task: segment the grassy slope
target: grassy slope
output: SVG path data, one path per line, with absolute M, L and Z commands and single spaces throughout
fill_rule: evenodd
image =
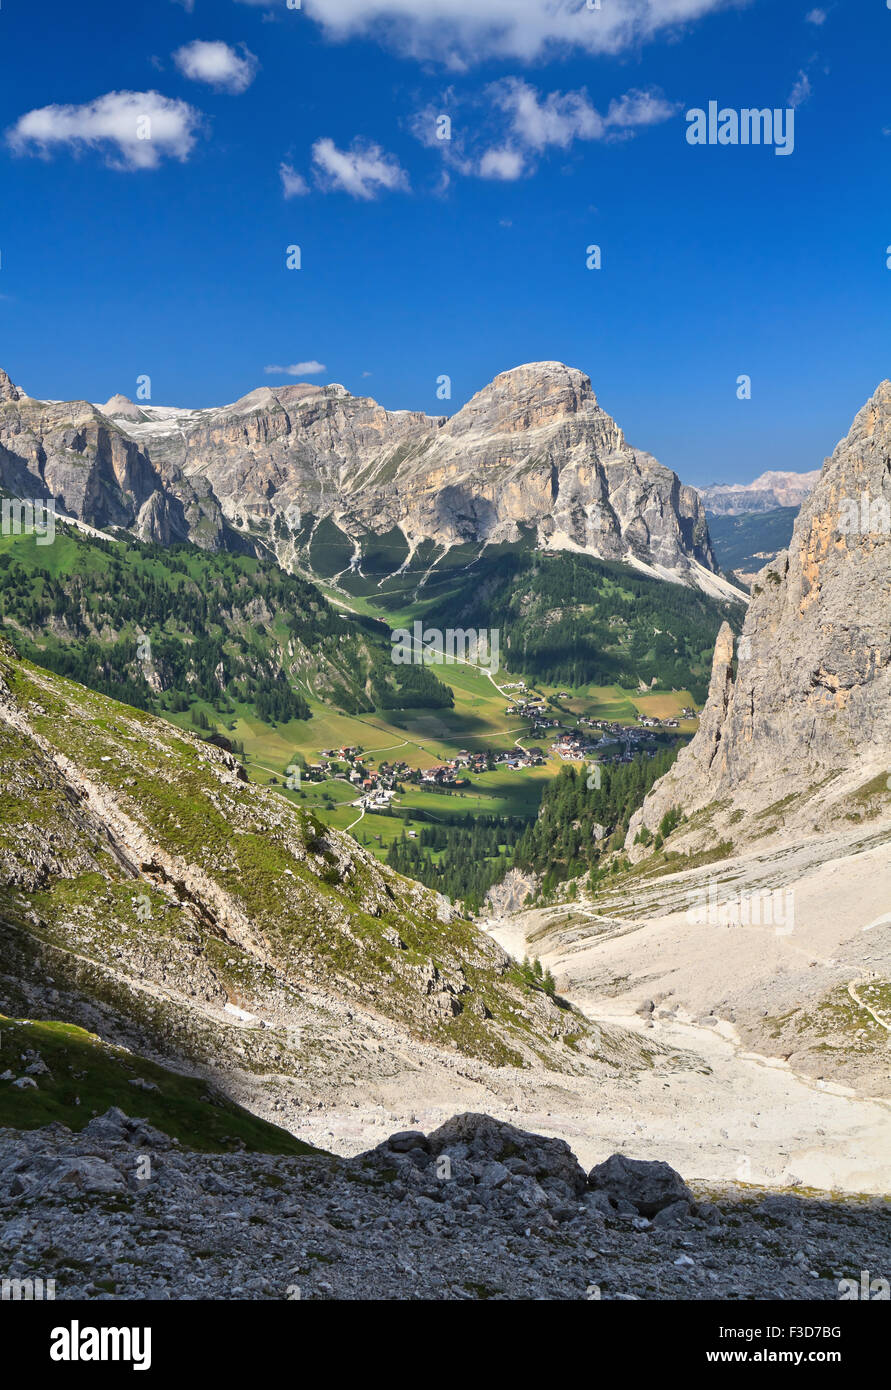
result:
M 65 1022 L 12 1019 L 0 1013 L 0 1074 L 10 1069 L 18 1077 L 25 1074 L 24 1054 L 37 1051 L 50 1074 L 36 1074 L 34 1087 L 17 1088 L 10 1081 L 0 1081 L 0 1125 L 30 1130 L 57 1121 L 79 1132 L 94 1117 L 114 1105 L 128 1114 L 137 1114 L 186 1147 L 207 1152 L 223 1152 L 243 1146 L 251 1151 L 281 1154 L 302 1154 L 318 1152 L 294 1136 L 246 1111 L 198 1078 L 181 1075 L 105 1041 L 81 1028 Z M 157 1089 L 132 1085 L 138 1079 Z
M 431 895 L 366 857 L 352 841 L 324 838 L 321 824 L 276 795 L 226 774 L 219 751 L 183 738 L 157 718 L 126 707 L 0 653 L 0 673 L 35 729 L 125 816 L 170 860 L 166 871 L 201 884 L 202 917 L 186 917 L 155 873 L 135 881 L 112 857 L 98 830 L 86 829 L 55 773 L 27 738 L 0 722 L 0 755 L 15 771 L 0 793 L 0 868 L 21 884 L 3 911 L 13 927 L 52 949 L 77 952 L 102 966 L 116 957 L 149 954 L 163 965 L 165 986 L 189 990 L 192 977 L 207 959 L 231 999 L 249 1009 L 271 989 L 278 994 L 310 975 L 433 1040 L 499 1062 L 518 1060 L 516 1041 L 539 1050 L 538 1021 L 524 1009 L 529 994 L 506 987 L 493 946 L 466 921 L 441 922 Z M 465 1008 L 455 1017 L 431 1015 L 422 974 L 433 966 L 464 989 Z M 130 1003 L 145 1014 L 155 1032 L 166 1027 L 165 1008 L 155 1000 L 140 998 Z M 151 908 L 147 919 L 138 914 L 137 895 L 142 894 Z

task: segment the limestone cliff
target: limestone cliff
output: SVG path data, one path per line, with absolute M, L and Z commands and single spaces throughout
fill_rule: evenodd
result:
M 190 539 L 201 545 L 218 546 L 222 542 L 224 522 L 221 510 L 204 480 L 189 481 L 177 467 L 157 466 L 137 443 L 94 406 L 84 401 L 60 402 L 35 400 L 13 384 L 5 372 L 0 371 L 0 488 L 26 499 L 53 499 L 59 512 L 100 528 L 119 527 L 130 529 L 141 539 L 166 544 Z
M 796 519 L 791 545 L 759 573 L 734 659 L 732 635 L 725 624 L 716 647 L 710 691 L 698 733 L 631 822 L 626 844 L 631 850 L 641 825 L 653 831 L 669 808 L 676 805 L 688 811 L 719 803 L 711 834 L 746 817 L 761 817 L 760 834 L 777 821 L 802 815 L 810 826 L 830 815 L 855 819 L 888 798 L 886 780 L 891 762 L 891 382 L 884 381 L 856 417 L 849 434 L 825 462 L 817 485 Z M 746 835 L 745 823 L 732 836 Z

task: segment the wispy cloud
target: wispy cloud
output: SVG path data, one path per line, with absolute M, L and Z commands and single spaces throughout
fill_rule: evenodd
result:
M 310 192 L 309 186 L 304 177 L 289 164 L 284 162 L 279 166 L 279 172 L 282 183 L 284 197 L 288 199 L 299 196 L 304 196 Z
M 201 113 L 183 101 L 167 98 L 155 91 L 141 92 L 112 92 L 83 105 L 53 105 L 33 110 L 23 115 L 7 133 L 7 142 L 15 153 L 47 156 L 56 150 L 66 148 L 79 152 L 88 148 L 103 151 L 110 166 L 124 170 L 154 169 L 167 157 L 185 161 L 194 146 L 202 119 Z
M 422 5 L 416 0 L 303 0 L 305 12 L 324 27 L 330 39 L 343 40 L 358 35 L 374 38 L 420 60 L 442 62 L 459 69 L 494 58 L 539 59 L 547 54 L 575 49 L 593 53 L 618 53 L 665 30 L 677 29 L 721 9 L 742 4 L 747 0 L 604 0 L 601 8 L 590 7 L 582 0 L 424 0 Z
M 311 360 L 286 366 L 269 365 L 264 368 L 265 374 L 293 376 L 292 377 L 323 374 L 327 369 L 325 365 L 315 360 Z
M 813 8 L 806 16 L 806 21 L 816 26 L 822 26 L 825 22 L 827 18 L 827 11 L 821 8 Z
M 313 144 L 312 155 L 316 185 L 324 191 L 343 191 L 358 199 L 371 201 L 384 191 L 406 190 L 409 186 L 408 176 L 394 156 L 386 153 L 379 145 L 356 138 L 348 150 L 340 150 L 331 139 L 326 137 Z
M 812 90 L 811 83 L 807 73 L 801 70 L 797 79 L 788 98 L 788 106 L 795 109 L 804 103 L 810 95 Z
M 220 90 L 233 94 L 241 94 L 252 84 L 259 66 L 256 56 L 249 51 L 244 44 L 240 45 L 240 52 L 221 41 L 204 41 L 196 40 L 178 49 L 173 55 L 174 61 L 182 73 L 192 80 L 206 83 Z
M 593 106 L 585 89 L 544 95 L 523 79 L 511 76 L 488 86 L 479 98 L 474 99 L 471 119 L 458 121 L 462 104 L 450 88 L 439 107 L 430 106 L 415 115 L 411 130 L 425 146 L 439 148 L 447 166 L 462 174 L 506 181 L 517 180 L 534 171 L 541 156 L 552 148 L 567 150 L 577 141 L 604 141 L 627 137 L 636 129 L 668 120 L 678 108 L 656 90 L 633 90 L 612 101 L 604 114 Z M 449 140 L 440 138 L 443 111 L 456 113 Z

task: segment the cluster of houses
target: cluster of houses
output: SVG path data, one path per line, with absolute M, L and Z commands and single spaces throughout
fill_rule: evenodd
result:
M 508 685 L 504 689 L 520 688 L 521 694 L 510 704 L 505 707 L 505 716 L 517 716 L 531 721 L 531 733 L 533 737 L 545 733 L 552 728 L 560 728 L 561 720 L 557 717 L 550 717 L 542 696 L 535 693 L 526 694 L 526 688 L 524 682 L 519 682 L 516 687 Z
M 322 750 L 320 762 L 308 764 L 304 776 L 306 781 L 323 781 L 333 777 L 343 777 L 342 764 L 347 766 L 346 779 L 357 788 L 366 804 L 380 807 L 388 805 L 395 793 L 399 782 L 411 777 L 411 770 L 405 761 L 389 762 L 383 759 L 376 770 L 370 765 L 375 760 L 367 757 L 358 746 L 345 745 L 339 748 Z
M 562 733 L 551 747 L 550 751 L 565 761 L 578 761 L 593 756 L 595 750 L 600 748 L 601 744 L 595 744 L 582 734 L 576 733 Z
M 530 696 L 532 697 L 518 699 L 505 707 L 505 714 L 509 716 L 519 716 L 529 719 L 534 719 L 543 716 L 545 712 L 545 706 L 540 696 Z
M 596 728 L 601 731 L 601 737 L 596 742 L 579 730 L 562 733 L 552 746 L 550 750 L 564 761 L 578 761 L 597 756 L 600 761 L 606 763 L 631 762 L 635 756 L 642 753 L 650 757 L 655 756 L 656 747 L 651 735 L 644 733 L 641 725 L 630 726 L 610 721 L 581 718 L 578 725 Z M 604 750 L 612 748 L 616 751 L 607 754 Z
M 498 767 L 512 769 L 543 765 L 547 757 L 540 747 L 502 751 L 461 751 L 445 764 L 423 770 L 410 768 L 406 761 L 381 761 L 375 771 L 372 759 L 357 745 L 344 745 L 337 749 L 322 749 L 319 762 L 308 764 L 303 775 L 306 781 L 322 781 L 334 777 L 344 777 L 355 786 L 360 795 L 355 803 L 369 809 L 388 807 L 401 782 L 460 789 L 471 784 L 465 773 L 479 774 Z M 567 762 L 596 758 L 605 763 L 629 762 L 639 753 L 655 756 L 655 742 L 649 730 L 679 728 L 679 718 L 661 719 L 639 714 L 635 726 L 581 715 L 574 731 L 559 733 L 548 752 Z M 542 696 L 530 691 L 522 680 L 502 687 L 518 693 L 504 713 L 531 720 L 533 737 L 561 727 L 565 722 L 549 713 Z M 696 718 L 695 709 L 684 706 L 681 718 Z M 584 730 L 599 730 L 596 742 Z
M 473 752 L 461 750 L 457 756 L 446 764 L 421 771 L 419 780 L 422 784 L 460 787 L 469 785 L 469 779 L 462 776 L 463 771 L 479 774 L 498 767 L 515 768 L 542 765 L 545 761 L 544 752 L 539 748 L 510 750 L 510 752 L 489 750 Z

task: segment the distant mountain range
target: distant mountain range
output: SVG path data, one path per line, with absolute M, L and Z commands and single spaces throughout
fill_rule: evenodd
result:
M 758 572 L 788 546 L 798 510 L 794 505 L 770 510 L 736 514 L 721 514 L 707 513 L 710 533 L 714 550 L 723 571 L 734 574 L 739 581 L 750 586 Z
M 255 390 L 230 406 L 189 411 L 141 404 L 117 395 L 104 405 L 34 401 L 0 372 L 0 486 L 21 496 L 53 496 L 62 511 L 96 527 L 119 526 L 158 544 L 187 538 L 207 549 L 273 548 L 281 562 L 328 581 L 359 574 L 377 584 L 410 568 L 421 585 L 456 548 L 513 545 L 624 562 L 654 576 L 699 588 L 716 598 L 738 598 L 738 592 L 719 573 L 700 496 L 649 455 L 627 445 L 622 431 L 598 404 L 588 376 L 559 362 L 541 362 L 503 372 L 451 418 L 384 409 L 369 398 L 353 396 L 340 385 L 299 384 Z
M 799 507 L 810 494 L 820 477 L 820 469 L 802 473 L 770 471 L 765 472 L 749 484 L 714 484 L 697 490 L 708 513 L 719 515 L 741 515 L 771 511 L 778 508 Z
M 802 473 L 767 471 L 749 484 L 719 484 L 697 489 L 705 507 L 713 549 L 722 570 L 749 586 L 757 573 L 789 543 L 795 518 L 800 507 L 813 490 L 820 476 L 820 469 Z

